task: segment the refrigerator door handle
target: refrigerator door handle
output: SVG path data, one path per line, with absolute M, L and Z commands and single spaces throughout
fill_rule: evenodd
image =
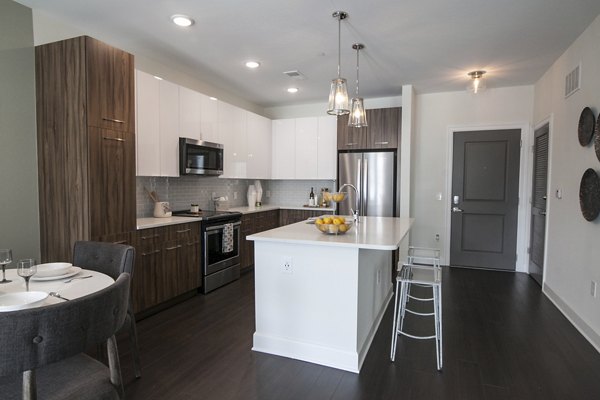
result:
M 368 165 L 368 161 L 366 158 L 364 161 L 364 178 L 363 182 L 364 184 L 360 194 L 361 196 L 361 207 L 362 211 L 361 215 L 365 216 L 367 215 L 368 203 L 368 198 L 367 194 L 369 189 L 369 182 Z
M 362 207 L 360 196 L 362 192 L 362 183 L 364 178 L 363 174 L 362 165 L 362 157 L 357 159 L 357 180 L 356 185 L 355 185 L 358 190 L 358 191 L 355 195 L 355 202 L 354 206 L 356 211 L 358 215 L 361 215 L 361 205 Z

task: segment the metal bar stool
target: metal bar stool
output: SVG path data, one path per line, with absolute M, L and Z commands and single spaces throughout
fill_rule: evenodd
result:
M 436 267 L 440 268 L 440 250 L 435 248 L 419 247 L 413 246 L 409 246 L 408 251 L 407 260 L 407 264 L 423 266 L 429 266 L 434 268 Z M 414 296 L 410 294 L 410 285 L 408 291 L 408 301 L 412 299 L 420 301 L 433 301 L 433 297 L 427 298 L 421 298 Z M 416 286 L 424 286 L 420 285 L 416 284 Z
M 396 287 L 394 311 L 393 331 L 390 358 L 393 363 L 395 359 L 397 340 L 399 334 L 415 339 L 435 339 L 436 347 L 437 369 L 441 371 L 443 363 L 442 350 L 442 282 L 441 267 L 436 267 L 418 266 L 405 263 L 402 267 L 396 278 Z M 407 304 L 409 296 L 409 289 L 411 284 L 418 284 L 427 287 L 431 287 L 433 292 L 433 312 L 429 313 L 423 313 L 408 309 Z M 403 329 L 404 316 L 406 312 L 419 316 L 434 316 L 435 335 L 427 336 L 418 336 L 407 333 Z

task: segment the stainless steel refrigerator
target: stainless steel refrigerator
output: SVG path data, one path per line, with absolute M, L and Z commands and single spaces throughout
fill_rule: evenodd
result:
M 380 152 L 338 153 L 338 188 L 347 183 L 354 185 L 360 194 L 360 216 L 380 216 L 393 217 L 396 213 L 396 151 L 383 151 Z M 351 215 L 351 209 L 356 209 L 356 200 L 355 193 L 351 188 L 347 188 L 348 198 L 344 201 L 338 204 L 338 214 L 343 215 Z

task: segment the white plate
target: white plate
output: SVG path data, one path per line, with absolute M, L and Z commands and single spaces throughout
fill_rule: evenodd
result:
M 56 262 L 52 263 L 38 264 L 37 267 L 37 271 L 35 276 L 40 277 L 46 277 L 57 276 L 61 275 L 66 274 L 71 267 L 72 267 L 72 263 L 60 262 Z
M 35 303 L 42 301 L 48 297 L 48 293 L 39 291 L 31 291 L 29 292 L 18 292 L 6 294 L 0 296 L 0 312 L 3 312 L 17 310 L 25 308 Z
M 31 281 L 46 281 L 62 279 L 68 278 L 73 276 L 79 273 L 82 269 L 79 267 L 72 266 L 67 272 L 67 273 L 55 276 L 38 277 L 37 274 L 33 276 L 32 275 Z

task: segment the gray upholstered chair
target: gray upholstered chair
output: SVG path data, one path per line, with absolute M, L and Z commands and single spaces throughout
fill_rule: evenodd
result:
M 125 245 L 104 242 L 84 241 L 79 241 L 74 244 L 73 259 L 73 265 L 87 269 L 97 271 L 105 274 L 115 279 L 123 272 L 128 272 L 133 278 L 135 255 L 135 251 L 133 247 Z M 129 334 L 133 356 L 135 378 L 141 377 L 141 366 L 138 346 L 136 326 L 131 297 L 130 297 L 128 310 L 124 328 L 129 328 Z
M 124 395 L 116 340 L 114 334 L 122 325 L 126 318 L 130 284 L 130 275 L 125 273 L 120 276 L 115 283 L 100 291 L 80 298 L 43 307 L 0 313 L 0 398 L 5 400 L 12 399 L 35 400 L 38 394 L 40 399 L 121 399 Z M 88 347 L 103 342 L 107 342 L 109 367 L 83 353 Z

